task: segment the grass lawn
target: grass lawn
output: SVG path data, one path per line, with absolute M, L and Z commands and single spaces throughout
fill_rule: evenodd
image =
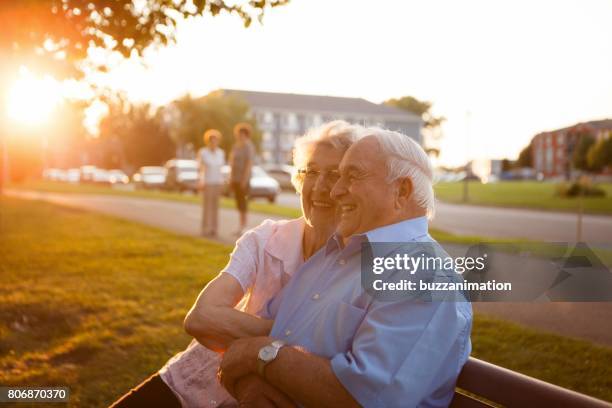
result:
M 509 181 L 484 184 L 473 181 L 468 184 L 469 200 L 467 204 L 475 204 L 480 205 L 530 208 L 546 210 L 574 212 L 578 210 L 579 200 L 575 198 L 562 198 L 555 195 L 556 184 L 552 183 L 525 181 Z M 598 185 L 606 191 L 606 197 L 587 198 L 583 199 L 585 213 L 602 214 L 612 214 L 612 183 L 603 183 Z M 462 182 L 447 183 L 449 182 L 435 184 L 436 197 L 442 201 L 454 203 L 463 203 L 463 190 L 464 186 Z
M 162 366 L 168 358 L 185 347 L 190 339 L 182 331 L 183 316 L 199 291 L 224 265 L 231 248 L 208 241 L 176 235 L 122 220 L 39 202 L 26 201 L 0 197 L 0 385 L 68 385 L 72 391 L 70 406 L 106 406 L 118 396 Z M 612 401 L 612 349 L 582 341 L 544 333 L 487 317 L 476 316 L 472 338 L 474 356 L 565 387 Z

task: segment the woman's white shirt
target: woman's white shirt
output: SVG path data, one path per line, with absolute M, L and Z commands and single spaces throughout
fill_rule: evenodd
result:
M 304 226 L 303 218 L 278 221 L 267 220 L 253 229 L 248 231 L 238 240 L 227 265 L 221 272 L 234 276 L 243 288 L 245 295 L 236 308 L 247 313 L 256 314 L 287 282 L 290 277 L 303 263 L 302 245 Z M 160 371 L 161 378 L 176 393 L 184 407 L 216 407 L 235 406 L 236 402 L 219 383 L 216 376 L 220 361 L 220 356 L 193 340 L 186 349 L 169 360 Z
M 201 181 L 206 185 L 222 185 L 224 182 L 221 170 L 225 163 L 225 155 L 223 150 L 219 148 L 213 150 L 207 147 L 202 147 L 198 153 L 198 161 L 200 168 L 200 173 Z

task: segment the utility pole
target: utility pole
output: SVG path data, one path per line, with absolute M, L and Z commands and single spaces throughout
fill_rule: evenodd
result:
M 2 195 L 4 190 L 7 186 L 9 181 L 9 166 L 8 143 L 8 132 L 6 127 L 5 122 L 2 117 L 2 112 L 0 112 L 0 195 Z
M 469 201 L 469 180 L 468 180 L 470 172 L 469 148 L 470 136 L 470 117 L 471 113 L 468 109 L 466 112 L 466 135 L 465 148 L 466 154 L 465 175 L 463 186 L 463 202 L 466 203 Z

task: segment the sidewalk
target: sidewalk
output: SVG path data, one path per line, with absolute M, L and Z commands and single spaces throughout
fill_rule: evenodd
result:
M 200 236 L 201 214 L 201 207 L 195 204 L 182 202 L 120 196 L 84 194 L 69 194 L 14 190 L 5 190 L 5 194 L 10 197 L 34 200 L 41 200 L 69 207 L 99 212 L 132 221 L 136 221 L 148 225 L 191 236 Z M 234 233 L 239 228 L 239 218 L 237 210 L 219 208 L 219 228 L 217 241 L 233 246 L 237 238 Z M 249 212 L 248 227 L 253 228 L 266 219 L 280 219 L 280 217 Z

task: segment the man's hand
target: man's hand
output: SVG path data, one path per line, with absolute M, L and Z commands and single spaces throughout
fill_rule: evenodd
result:
M 235 389 L 236 394 L 235 397 L 239 404 L 239 408 L 248 408 L 252 407 L 263 408 L 293 408 L 298 407 L 286 395 L 272 386 L 255 374 L 250 374 L 241 378 L 236 382 Z
M 257 374 L 257 363 L 259 350 L 263 347 L 271 343 L 274 339 L 267 337 L 255 337 L 239 339 L 231 343 L 229 347 L 223 355 L 218 374 L 220 382 L 230 394 L 235 396 L 235 385 L 239 378 L 249 375 L 248 374 Z

